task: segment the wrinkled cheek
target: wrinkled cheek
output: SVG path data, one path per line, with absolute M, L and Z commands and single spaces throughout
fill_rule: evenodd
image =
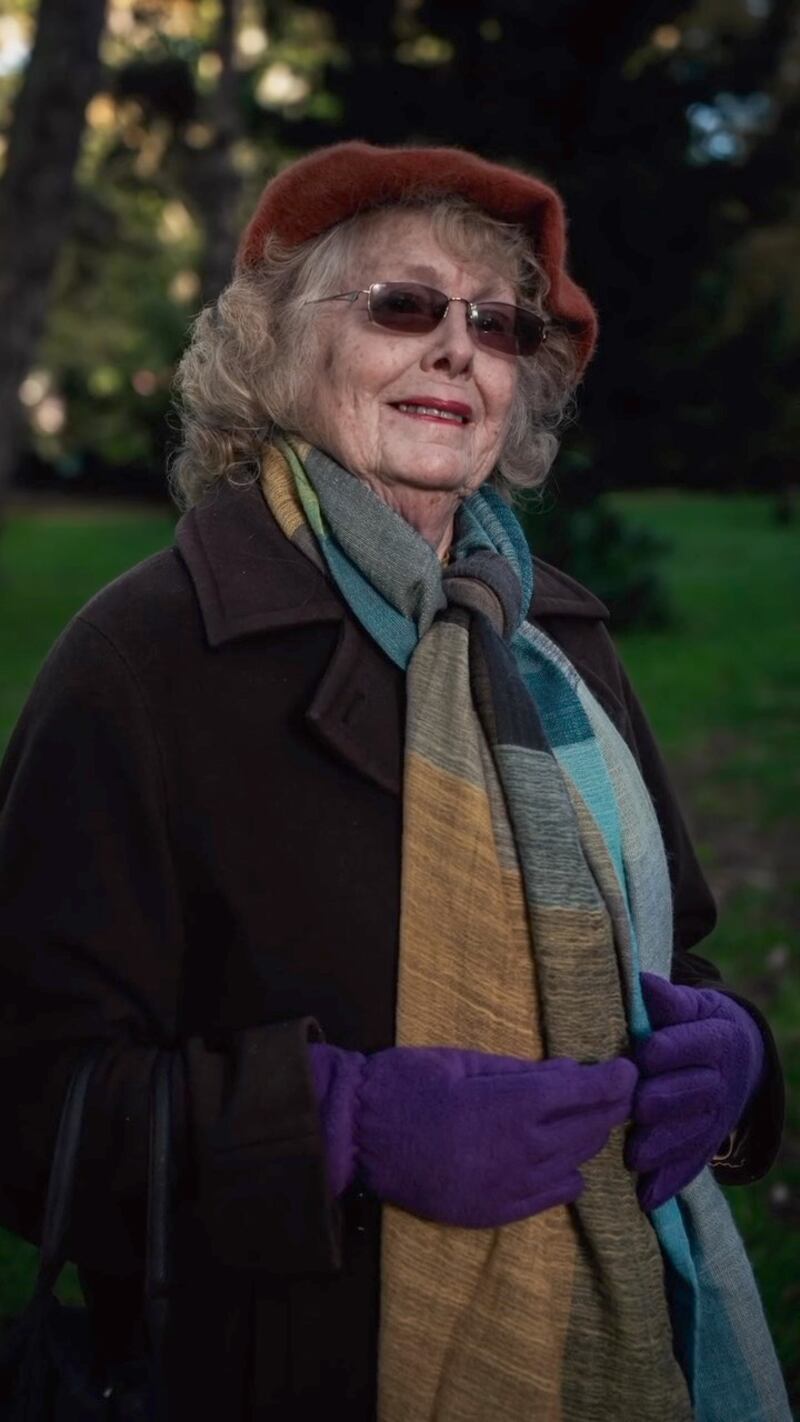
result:
M 496 466 L 501 453 L 503 441 L 497 431 L 490 434 L 486 432 L 478 447 L 474 448 L 473 455 L 474 484 L 478 485 L 489 476 Z
M 491 465 L 493 469 L 496 467 L 501 456 L 507 439 L 510 422 L 510 412 L 498 425 L 494 437 L 492 446 Z
M 358 404 L 341 405 L 336 412 L 336 420 L 339 430 L 340 446 L 347 455 L 346 462 L 353 471 L 359 473 L 372 469 L 380 452 L 380 442 L 374 419 L 370 419 L 368 410 L 359 411 Z

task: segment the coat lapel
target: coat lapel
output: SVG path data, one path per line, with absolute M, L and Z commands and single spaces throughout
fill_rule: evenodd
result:
M 177 527 L 176 542 L 194 586 L 209 646 L 215 649 L 245 637 L 326 622 L 340 624 L 336 648 L 304 715 L 310 732 L 334 754 L 384 790 L 399 795 L 402 782 L 404 711 L 404 677 L 352 618 L 334 584 L 282 535 L 256 484 L 239 490 L 221 482 L 207 499 L 184 515 Z

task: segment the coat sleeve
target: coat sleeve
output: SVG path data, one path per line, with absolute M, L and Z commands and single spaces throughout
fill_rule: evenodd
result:
M 673 890 L 674 926 L 672 977 L 675 982 L 695 987 L 708 986 L 735 999 L 754 1017 L 760 1028 L 765 1050 L 765 1067 L 761 1085 L 741 1122 L 720 1151 L 715 1177 L 725 1185 L 751 1183 L 763 1177 L 772 1166 L 780 1146 L 785 1113 L 785 1093 L 783 1073 L 774 1037 L 765 1017 L 755 1005 L 727 987 L 717 966 L 692 950 L 715 927 L 717 915 L 714 901 L 697 859 L 683 816 L 652 730 L 622 666 L 618 665 L 628 724 L 628 740 L 636 756 L 655 807 L 663 835 Z
M 258 1024 L 211 1038 L 182 1035 L 179 1025 L 183 966 L 188 953 L 157 737 L 136 679 L 115 647 L 93 624 L 79 617 L 61 635 L 42 670 L 10 743 L 0 780 L 0 1221 L 36 1241 L 58 1116 L 71 1070 L 86 1041 L 100 1039 L 108 1043 L 87 1100 L 68 1256 L 86 1268 L 123 1277 L 141 1269 L 144 1232 L 150 1073 L 159 1047 L 172 1050 L 176 1222 L 175 1243 L 225 1268 L 286 1273 L 335 1270 L 340 1262 L 335 1212 L 327 1195 L 323 1150 L 305 1044 L 321 1035 L 312 1019 Z

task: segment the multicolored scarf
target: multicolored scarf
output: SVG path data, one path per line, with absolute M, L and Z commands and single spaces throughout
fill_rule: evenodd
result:
M 650 1031 L 638 979 L 641 969 L 670 975 L 672 939 L 669 877 L 657 818 L 630 751 L 561 650 L 524 618 L 532 597 L 533 565 L 514 512 L 487 486 L 466 500 L 457 514 L 453 562 L 443 570 L 432 548 L 362 482 L 310 445 L 279 440 L 266 453 L 261 484 L 283 533 L 332 579 L 354 616 L 407 677 L 402 893 L 397 1022 L 397 1043 L 458 1046 L 524 1057 L 567 1056 L 586 1061 L 610 1058 Z M 392 1207 L 383 1209 L 379 1422 L 610 1422 L 789 1422 L 788 1403 L 750 1267 L 725 1201 L 708 1170 L 677 1198 L 646 1217 L 638 1205 L 619 1130 L 583 1171 L 586 1187 L 578 1201 L 492 1231 L 439 1226 Z

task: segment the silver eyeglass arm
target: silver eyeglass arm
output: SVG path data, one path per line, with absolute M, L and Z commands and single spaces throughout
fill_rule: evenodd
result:
M 306 299 L 303 304 L 318 304 L 329 301 L 344 300 L 351 303 L 355 301 L 360 294 L 369 294 L 367 289 L 337 294 L 320 298 Z

